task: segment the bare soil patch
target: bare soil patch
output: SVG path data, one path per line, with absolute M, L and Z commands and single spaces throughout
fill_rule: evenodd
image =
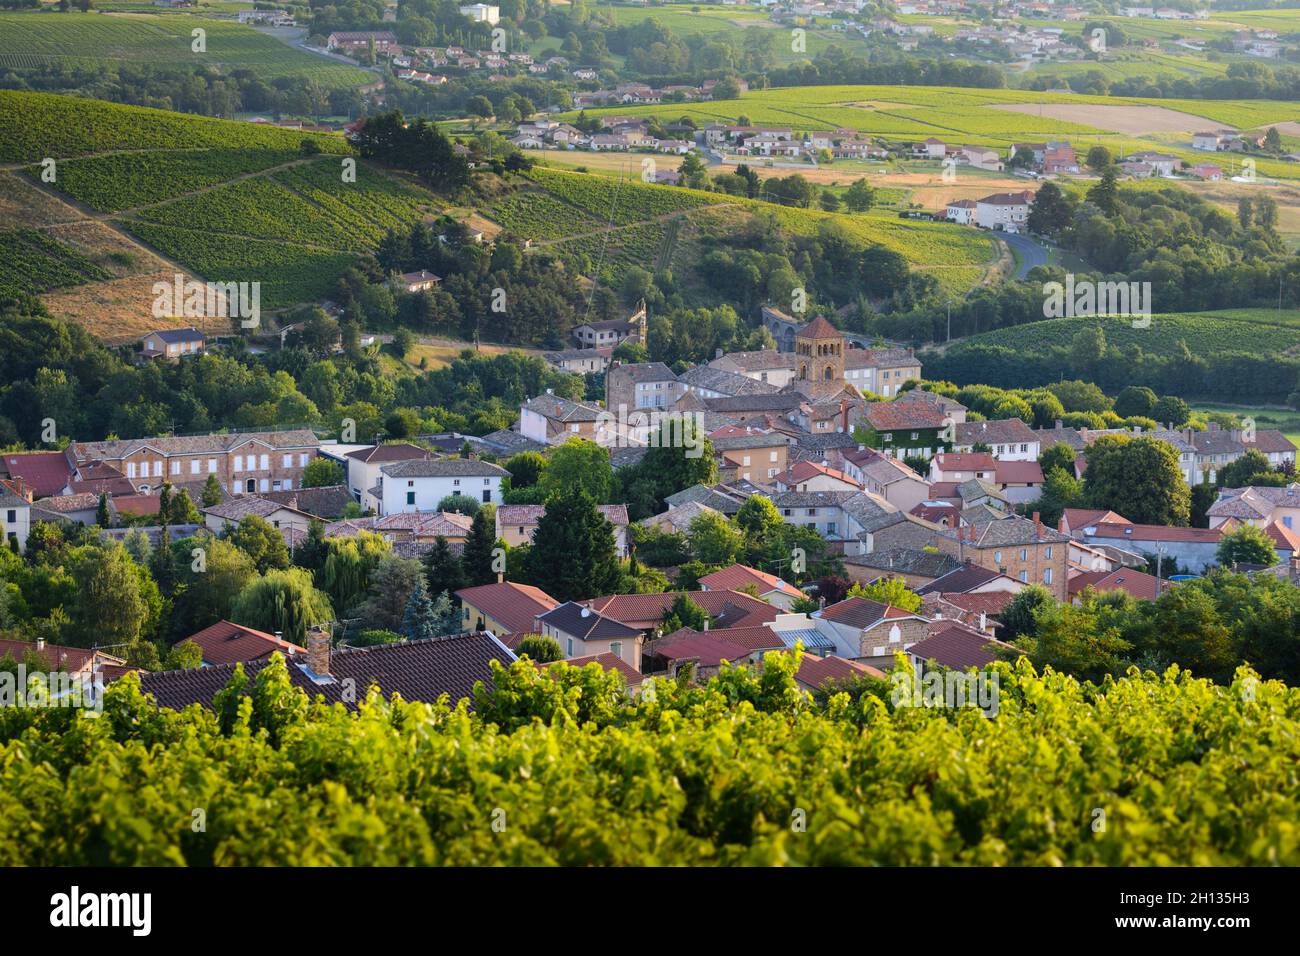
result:
M 159 282 L 173 283 L 175 274 L 173 269 L 158 271 L 54 291 L 41 296 L 53 316 L 80 323 L 91 333 L 111 345 L 128 342 L 158 328 L 181 327 L 192 324 L 192 320 L 155 318 L 151 312 L 154 299 L 153 284 Z
M 1216 129 L 1222 126 L 1204 117 L 1156 106 L 1071 104 L 989 104 L 988 108 L 1005 110 L 1030 115 L 1042 115 L 1065 121 L 1130 135 L 1141 135 L 1157 132 L 1194 132 L 1212 123 Z
M 156 273 L 168 266 L 162 259 L 120 233 L 100 222 L 94 221 L 82 221 L 48 226 L 44 231 L 53 238 L 68 245 L 117 277 Z
M 6 171 L 0 173 L 0 223 L 6 228 L 40 227 L 56 223 L 73 221 L 83 218 L 78 210 L 33 186 L 17 173 Z

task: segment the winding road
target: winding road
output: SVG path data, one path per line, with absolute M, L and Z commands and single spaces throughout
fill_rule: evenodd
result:
M 1016 272 L 1012 278 L 1018 280 L 1025 278 L 1030 270 L 1036 266 L 1046 266 L 1048 262 L 1048 249 L 1036 241 L 1024 235 L 1009 233 L 999 233 L 998 237 L 1007 243 L 1018 257 L 1019 265 Z

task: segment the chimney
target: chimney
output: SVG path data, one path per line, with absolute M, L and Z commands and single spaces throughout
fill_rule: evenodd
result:
M 1043 534 L 1043 528 L 1041 520 L 1040 512 L 1036 511 L 1033 514 L 1033 518 L 1035 525 L 1035 535 L 1037 540 L 1042 540 Z
M 37 652 L 40 652 L 44 650 L 45 646 L 45 639 L 42 637 L 38 637 L 35 643 Z M 1293 561 L 1295 560 L 1293 557 Z
M 329 677 L 330 671 L 331 637 L 329 632 L 322 626 L 316 625 L 308 632 L 306 642 L 306 655 L 308 667 L 317 677 Z
M 1063 429 L 1063 420 L 1057 419 L 1054 424 L 1054 429 L 1059 431 Z
M 979 618 L 979 629 L 983 631 L 987 630 L 987 617 L 986 612 L 982 611 L 981 610 Z
M 707 616 L 706 616 L 703 623 L 703 632 L 708 632 L 709 628 L 709 620 Z

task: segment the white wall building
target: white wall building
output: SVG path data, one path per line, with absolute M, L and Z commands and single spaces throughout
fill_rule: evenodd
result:
M 381 467 L 377 490 L 372 492 L 380 504 L 381 515 L 405 512 L 437 512 L 439 502 L 448 495 L 463 494 L 481 503 L 499 503 L 501 499 L 501 479 L 509 473 L 498 465 L 471 459 L 434 459 L 399 462 Z
M 498 6 L 479 3 L 459 7 L 459 12 L 477 22 L 485 22 L 493 26 L 497 25 L 500 19 L 500 12 Z

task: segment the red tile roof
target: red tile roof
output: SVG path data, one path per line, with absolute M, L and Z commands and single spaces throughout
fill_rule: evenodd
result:
M 159 513 L 160 495 L 125 495 L 113 498 L 113 504 L 119 513 L 138 515 L 155 515 Z
M 509 632 L 532 631 L 537 616 L 558 606 L 559 602 L 537 587 L 509 582 L 499 582 L 459 590 L 455 593 L 462 603 L 470 606 L 503 625 Z
M 680 631 L 657 643 L 651 656 L 674 660 L 697 658 L 701 667 L 717 666 L 724 660 L 735 662 L 745 658 L 752 652 L 741 645 L 732 643 L 716 632 L 695 632 L 676 638 Z
M 1003 484 L 1041 484 L 1044 479 L 1041 467 L 1038 462 L 1032 461 L 997 461 L 995 469 L 995 482 Z
M 1015 596 L 1014 592 L 1006 591 L 995 591 L 978 593 L 941 593 L 940 598 L 966 611 L 977 615 L 982 612 L 991 617 L 995 617 L 1001 613 Z
M 805 653 L 801 660 L 799 669 L 795 676 L 798 682 L 810 687 L 819 688 L 831 681 L 841 681 L 858 677 L 869 676 L 884 679 L 886 676 L 884 672 L 874 667 L 835 656 L 821 657 Z
M 1273 540 L 1275 548 L 1283 551 L 1300 552 L 1300 534 L 1276 521 L 1274 521 L 1265 528 L 1265 532 Z
M 825 318 L 819 315 L 795 333 L 797 337 L 816 339 L 835 339 L 842 338 L 843 334 L 838 330 Z
M 998 463 L 991 453 L 975 453 L 953 453 L 936 455 L 934 461 L 940 471 L 994 471 Z
M 35 643 L 23 641 L 0 639 L 0 659 L 10 655 L 21 665 L 28 654 L 37 654 L 43 658 L 50 669 L 57 669 L 61 664 L 70 674 L 90 670 L 96 652 L 88 649 L 49 644 L 45 644 L 39 651 Z
M 1105 573 L 1096 580 L 1085 580 L 1077 590 L 1079 592 L 1089 585 L 1099 593 L 1121 590 L 1126 592 L 1138 600 L 1156 600 L 1158 589 L 1166 590 L 1175 585 L 1171 582 L 1161 582 L 1154 576 L 1129 568 L 1124 568 Z M 1073 595 L 1076 590 L 1076 582 L 1102 572 L 1092 572 L 1080 575 L 1070 581 L 1070 590 Z
M 629 687 L 639 686 L 645 678 L 643 674 L 637 671 L 630 665 L 612 653 L 606 652 L 600 654 L 571 658 L 564 661 L 571 667 L 583 667 L 593 662 L 598 664 L 605 670 L 615 670 L 622 674 Z M 538 665 L 540 669 L 545 670 L 557 662 L 550 662 Z
M 800 597 L 804 594 L 796 587 L 771 574 L 738 563 L 699 578 L 700 584 L 711 591 L 724 590 L 742 591 L 746 586 L 752 585 L 756 586 L 760 595 L 773 591 L 778 591 L 792 597 Z
M 788 486 L 809 480 L 818 476 L 826 476 L 858 488 L 862 487 L 861 483 L 844 472 L 807 460 L 801 460 L 791 465 L 786 472 L 778 476 L 777 480 Z
M 268 633 L 223 620 L 186 638 L 202 648 L 204 663 L 215 665 L 262 659 L 277 651 L 289 656 L 304 652 L 303 648 Z
M 932 660 L 945 667 L 964 670 L 971 667 L 980 668 L 998 659 L 998 649 L 1011 646 L 956 623 L 952 624 L 910 647 L 907 653 L 917 659 L 924 661 Z
M 939 408 L 924 402 L 906 401 L 908 402 L 876 402 L 868 404 L 864 412 L 864 416 L 872 428 L 878 431 L 889 431 L 903 429 L 921 429 L 942 428 L 947 420 L 944 412 Z
M 585 603 L 602 614 L 630 625 L 648 629 L 657 625 L 678 595 L 685 593 L 711 617 L 715 619 L 714 628 L 719 630 L 739 626 L 754 626 L 771 622 L 780 613 L 778 609 L 744 592 L 720 591 L 670 592 L 655 594 L 630 594 L 599 597 Z
M 825 608 L 819 613 L 822 618 L 837 623 L 859 628 L 867 628 L 885 619 L 915 616 L 905 610 L 855 595 Z
M 1223 528 L 1210 529 L 1153 525 L 1100 523 L 1095 526 L 1088 526 L 1092 531 L 1090 537 L 1122 540 L 1127 539 L 1143 541 L 1162 541 L 1209 544 L 1216 543 L 1222 538 Z
M 7 453 L 2 456 L 4 468 L 12 478 L 22 478 L 33 495 L 38 498 L 61 493 L 71 478 L 72 474 L 65 452 L 37 452 L 33 453 Z

